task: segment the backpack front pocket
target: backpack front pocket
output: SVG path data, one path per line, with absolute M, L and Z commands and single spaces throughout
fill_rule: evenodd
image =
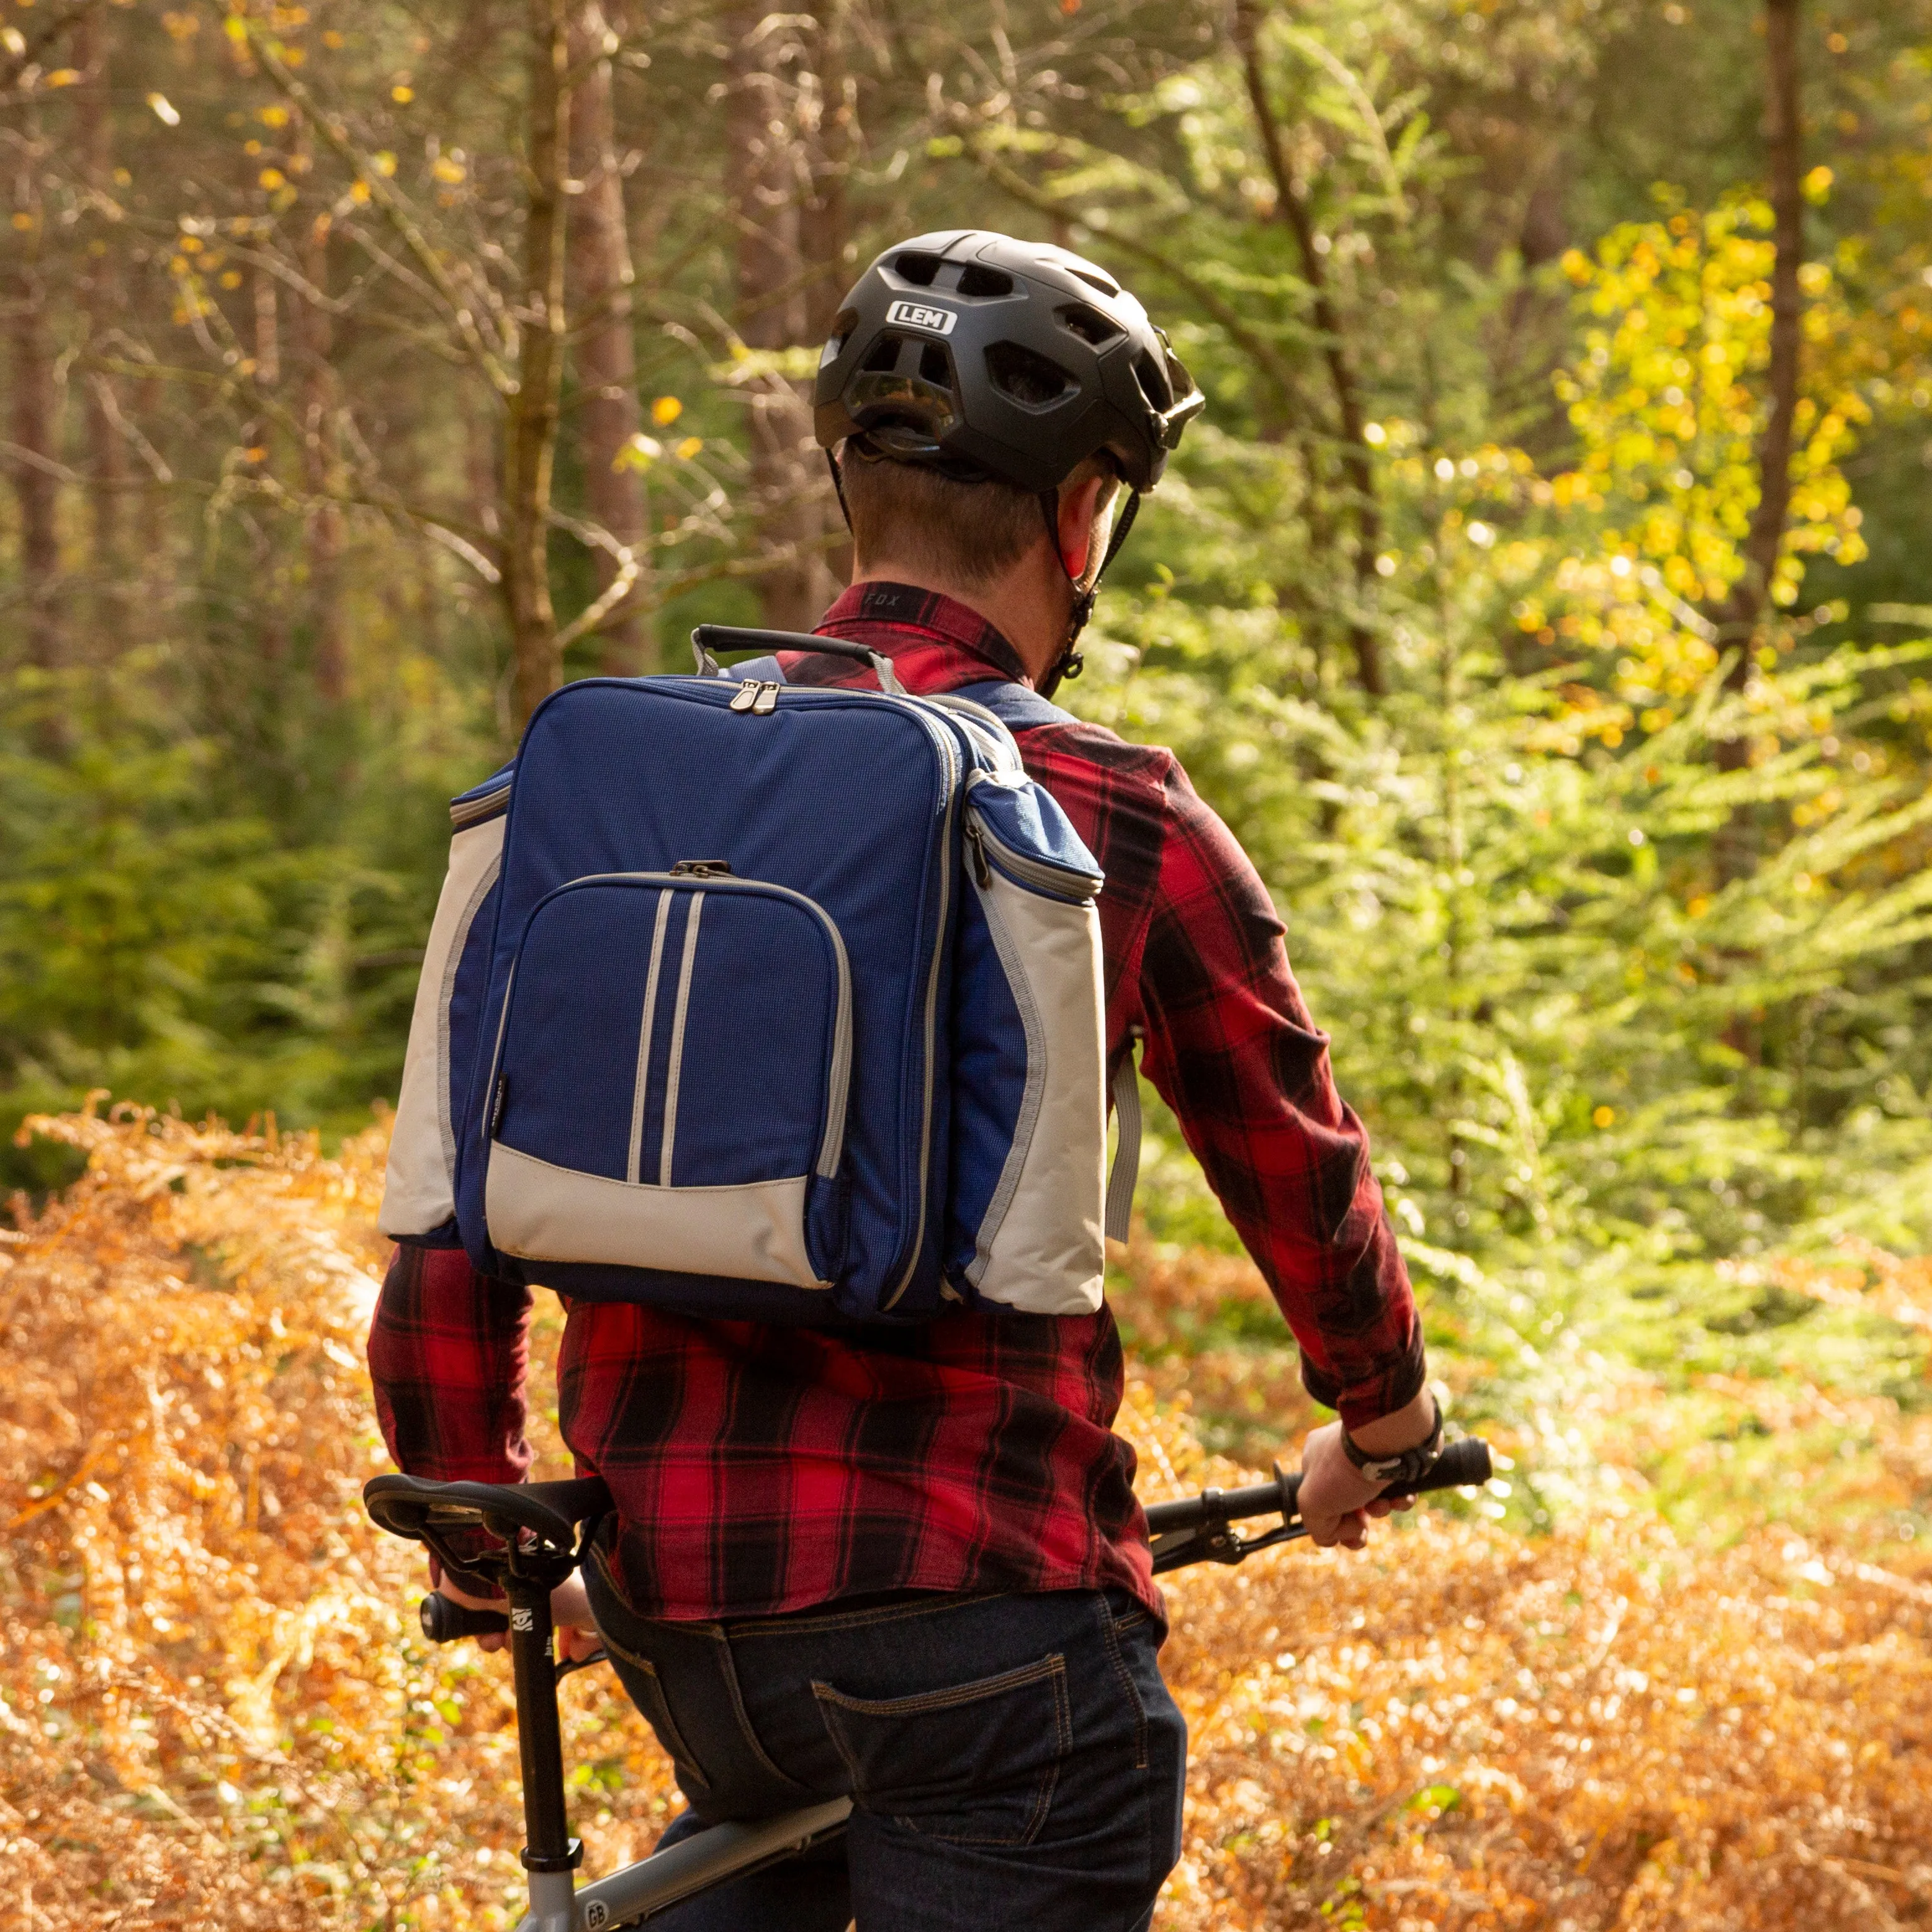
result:
M 541 901 L 531 914 L 514 967 L 492 1086 L 485 1210 L 491 1244 L 502 1252 L 535 1262 L 594 1263 L 824 1288 L 838 1258 L 812 1252 L 812 1194 L 836 1181 L 842 1148 L 851 1038 L 850 974 L 842 937 L 823 908 L 783 886 L 696 873 L 602 874 L 572 882 Z

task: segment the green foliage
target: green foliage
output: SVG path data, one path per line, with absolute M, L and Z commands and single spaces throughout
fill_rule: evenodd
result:
M 1889 1327 L 1766 1290 L 1740 1274 L 1774 1250 L 1822 1253 L 1843 1234 L 1921 1246 L 1932 1166 L 1932 814 L 1922 419 L 1932 394 L 1924 121 L 1932 116 L 1932 0 L 1806 23 L 1806 305 L 1793 505 L 1763 624 L 1733 639 L 1711 614 L 1738 582 L 1767 416 L 1770 270 L 1756 8 L 1598 0 L 1345 0 L 1321 9 L 1256 6 L 1252 74 L 1222 8 L 1114 0 L 1029 10 L 974 3 L 772 16 L 753 34 L 713 10 L 632 10 L 610 54 L 618 164 L 629 184 L 637 429 L 609 466 L 649 491 L 646 637 L 676 669 L 690 622 L 772 615 L 784 575 L 838 556 L 836 508 L 804 440 L 805 383 L 842 277 L 891 238 L 974 219 L 1082 247 L 1144 293 L 1210 399 L 1115 572 L 1078 707 L 1177 751 L 1262 866 L 1346 1096 L 1366 1117 L 1438 1347 L 1478 1411 L 1541 1420 L 1540 1505 L 1561 1501 L 1579 1394 L 1614 1372 L 1781 1373 L 1798 1358 L 1840 1383 L 1904 1387 L 1918 1358 Z M 0 513 L 0 1118 L 88 1090 L 340 1127 L 394 1089 L 445 831 L 440 805 L 508 748 L 497 428 L 519 340 L 527 179 L 524 9 L 426 6 L 102 12 L 115 86 L 4 77 L 22 199 L 8 235 L 11 376 L 44 376 L 50 415 Z M 590 377 L 573 365 L 562 400 L 551 580 L 560 612 L 597 594 Z M 1230 1244 L 1172 1121 L 1153 1108 L 1144 1204 L 1162 1241 Z M 742 150 L 748 88 L 784 134 L 763 174 Z M 1249 1310 L 1202 1320 L 1214 1346 L 1270 1346 Z M 322 122 L 271 71 L 269 52 L 340 118 Z M 572 675 L 602 667 L 594 632 L 569 646 Z

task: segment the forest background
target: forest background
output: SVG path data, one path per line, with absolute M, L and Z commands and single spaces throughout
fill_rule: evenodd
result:
M 1346 1094 L 1364 1115 L 1458 1420 L 1502 1442 L 1516 1466 L 1465 1512 L 1547 1534 L 1630 1514 L 1712 1550 L 1777 1522 L 1903 1574 L 1930 1530 L 1923 1269 L 1932 1166 L 1932 0 L 827 0 L 810 12 L 598 0 L 228 5 L 0 0 L 0 1128 L 109 1092 L 164 1109 L 355 1136 L 394 1092 L 452 794 L 500 764 L 532 704 L 563 676 L 680 668 L 696 621 L 811 625 L 848 561 L 806 398 L 841 292 L 880 247 L 927 228 L 986 224 L 1078 248 L 1142 293 L 1209 400 L 1116 568 L 1073 707 L 1176 751 L 1262 866 Z M 1159 1112 L 1120 1307 L 1145 1384 L 1201 1450 L 1264 1462 L 1307 1418 L 1280 1328 L 1169 1120 Z M 105 1142 L 72 1124 L 7 1149 L 23 1218 Z M 19 1522 L 52 1535 L 80 1476 L 47 1445 L 21 1452 Z M 280 1159 L 268 1125 L 232 1159 Z

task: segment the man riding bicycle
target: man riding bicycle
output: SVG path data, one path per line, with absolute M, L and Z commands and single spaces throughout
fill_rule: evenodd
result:
M 1127 1447 L 1110 1429 L 1123 1393 L 1122 1349 L 1112 1312 L 1048 1316 L 982 1305 L 899 1329 L 705 1320 L 623 1301 L 573 1302 L 559 1364 L 562 1433 L 616 1499 L 579 1585 L 558 1592 L 557 1622 L 594 1627 L 675 1765 L 689 1808 L 668 1835 L 849 1795 L 856 1808 L 844 1839 L 674 1909 L 659 1922 L 688 1931 L 784 1928 L 1144 1928 L 1179 1850 L 1186 1730 L 1155 1663 L 1166 1627 Z M 1010 680 L 1047 698 L 1079 665 L 1076 643 L 1101 574 L 1201 398 L 1139 304 L 1102 269 L 1058 249 L 966 230 L 916 238 L 883 254 L 846 298 L 820 367 L 816 416 L 854 538 L 855 578 L 818 629 L 882 655 L 916 696 Z M 1341 1102 L 1259 876 L 1172 758 L 1042 706 L 1015 730 L 1026 773 L 1056 798 L 1106 877 L 1100 910 L 1109 1065 L 1133 1052 L 1166 1101 L 1296 1334 L 1309 1391 L 1341 1417 L 1307 1438 L 1299 1506 L 1315 1541 L 1360 1548 L 1367 1522 L 1425 1471 L 1440 1437 L 1414 1307 L 1357 1117 Z M 514 1482 L 528 1467 L 523 1390 L 529 1291 L 478 1274 L 462 1252 L 403 1246 L 388 1271 L 369 1346 L 384 1436 L 404 1471 L 434 1479 Z M 795 650 L 779 659 L 788 684 L 870 683 L 847 658 Z M 480 1603 L 487 1578 L 445 1574 L 444 1594 Z

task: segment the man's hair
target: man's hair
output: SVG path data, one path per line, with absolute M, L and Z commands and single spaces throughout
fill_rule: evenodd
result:
M 866 562 L 885 559 L 927 571 L 970 588 L 982 587 L 1006 573 L 1047 532 L 1040 497 L 1000 479 L 960 482 L 930 467 L 884 458 L 865 452 L 848 440 L 839 452 L 843 489 L 857 554 Z M 1099 454 L 1082 460 L 1062 488 L 1075 489 L 1097 472 L 1115 473 L 1109 460 Z

